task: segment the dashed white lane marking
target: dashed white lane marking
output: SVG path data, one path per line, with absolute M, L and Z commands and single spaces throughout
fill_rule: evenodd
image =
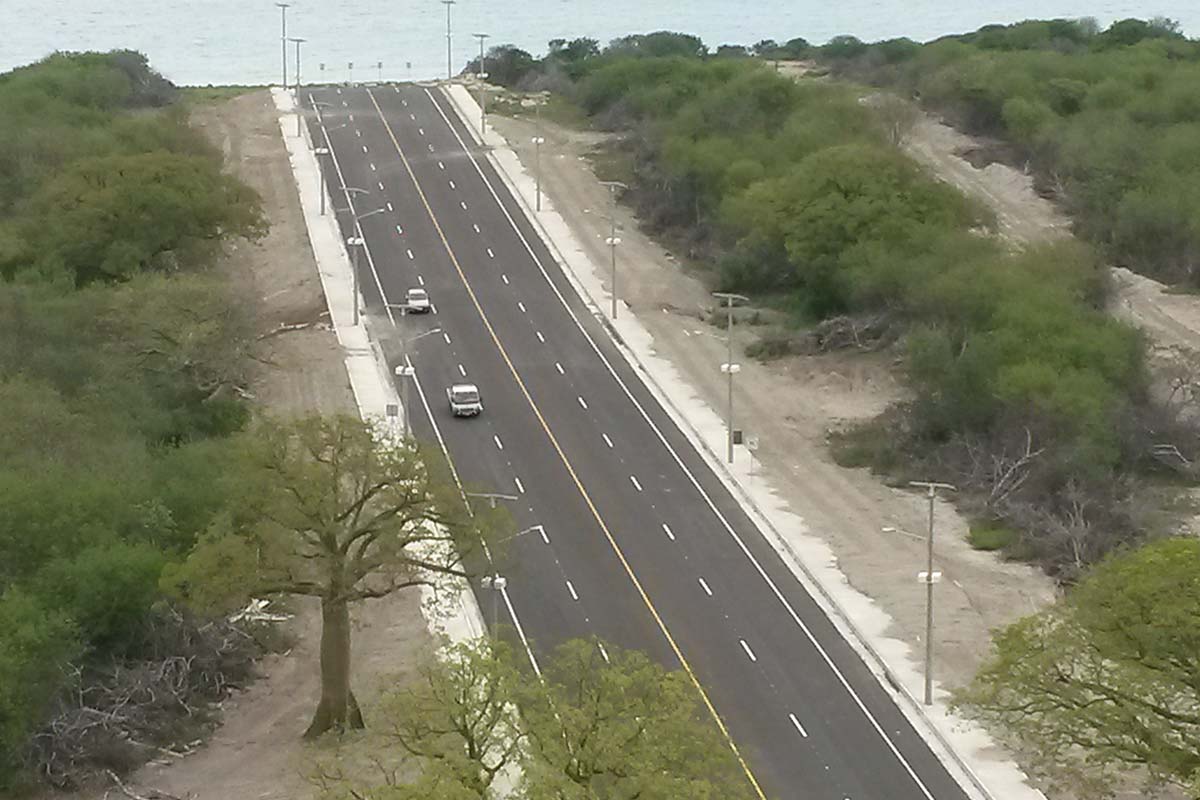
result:
M 519 493 L 520 494 L 525 494 L 525 489 L 519 477 L 514 476 L 514 480 Z
M 495 258 L 494 253 L 491 248 L 487 248 L 487 254 L 488 254 L 490 258 Z
M 537 529 L 544 543 L 548 545 L 550 544 L 549 538 L 543 525 L 537 525 Z
M 371 162 L 370 167 L 372 171 L 377 171 L 376 165 L 373 163 L 372 164 Z
M 439 169 L 445 170 L 444 163 L 441 161 L 436 162 L 438 163 Z
M 349 114 L 349 121 L 352 122 L 354 121 L 354 116 L 353 114 Z
M 430 308 L 433 314 L 436 315 L 439 313 L 437 308 L 436 305 L 431 303 Z
M 788 716 L 790 720 L 796 728 L 801 735 L 807 739 L 808 735 L 806 731 L 802 725 L 798 720 L 793 713 L 789 713 Z
M 400 225 L 396 225 L 396 230 L 398 235 L 403 235 L 403 230 L 401 226 Z
M 509 279 L 508 279 L 506 274 L 502 274 L 502 281 L 503 281 L 505 285 L 509 285 Z
M 420 135 L 424 136 L 425 134 L 423 128 L 418 128 L 418 131 Z
M 752 662 L 756 662 L 757 658 L 745 640 L 739 638 L 739 643 L 746 654 Z
M 467 210 L 467 206 L 464 201 L 460 201 L 460 205 L 463 210 Z
M 675 536 L 669 526 L 663 522 L 662 527 L 664 531 L 670 540 L 675 541 Z
M 477 224 L 473 224 L 473 228 L 474 230 L 477 234 L 481 232 Z
M 407 105 L 407 101 L 403 99 L 402 100 L 402 105 L 406 107 Z M 395 87 L 397 94 L 399 91 L 398 87 Z
M 361 130 L 357 129 L 355 129 L 355 131 L 356 137 L 361 138 Z
M 577 399 L 582 408 L 586 410 L 588 409 L 588 405 L 582 396 L 578 396 Z
M 362 147 L 363 152 L 366 153 L 368 152 L 368 148 L 367 145 L 363 144 Z
M 571 581 L 568 578 L 566 581 L 566 585 L 574 601 L 578 601 L 579 597 Z
M 410 120 L 415 121 L 415 114 L 414 116 L 411 112 L 410 114 Z
M 378 184 L 380 191 L 386 191 L 386 190 L 382 182 L 378 182 Z
M 522 313 L 526 313 L 526 309 L 523 303 L 524 302 L 518 301 L 518 306 L 520 310 Z
M 602 437 L 608 447 L 612 449 L 614 446 L 612 441 L 607 434 L 602 434 Z
M 399 87 L 397 86 L 393 86 L 393 89 L 395 93 L 399 93 Z M 406 101 L 402 100 L 402 104 L 406 106 Z
M 395 210 L 394 209 L 390 201 L 388 201 L 386 206 L 389 212 L 393 212 Z
M 504 448 L 503 444 L 498 435 L 494 435 L 493 438 L 496 445 L 498 449 L 503 450 Z
M 466 371 L 462 364 L 458 364 L 458 369 L 463 377 L 466 377 Z
M 535 333 L 540 343 L 545 343 L 545 339 L 543 335 L 540 331 L 535 331 Z
M 341 93 L 341 88 L 335 88 L 335 90 L 336 94 L 340 95 L 342 92 Z
M 425 282 L 424 281 L 423 276 L 417 274 L 417 278 L 419 285 L 424 286 Z
M 633 485 L 639 493 L 644 490 L 641 485 L 637 479 L 635 475 L 629 475 L 630 479 Z
M 559 373 L 561 374 L 565 374 L 563 368 L 559 362 L 555 362 L 555 366 Z
M 607 663 L 611 663 L 609 656 L 607 652 L 602 643 L 598 641 L 597 646 L 602 656 Z
M 451 180 L 449 182 L 449 186 L 451 190 L 457 189 L 456 188 L 455 181 Z
M 347 107 L 348 105 L 346 100 L 343 100 L 342 103 L 343 107 Z
M 443 337 L 445 341 L 448 345 L 452 343 L 451 341 L 451 337 L 447 333 L 443 333 Z
M 711 589 L 704 579 L 703 577 L 698 577 L 698 581 L 701 587 L 708 596 L 713 596 L 713 593 Z
M 430 142 L 427 146 L 429 151 L 430 152 L 434 152 L 434 145 Z
M 409 259 L 412 260 L 414 259 L 414 255 L 411 249 L 407 249 L 406 252 Z

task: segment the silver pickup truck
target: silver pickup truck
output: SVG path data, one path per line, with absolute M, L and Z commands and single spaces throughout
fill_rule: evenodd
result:
M 450 408 L 454 416 L 474 416 L 479 414 L 483 409 L 481 398 L 478 388 L 472 384 L 455 384 L 448 388 L 446 392 Z

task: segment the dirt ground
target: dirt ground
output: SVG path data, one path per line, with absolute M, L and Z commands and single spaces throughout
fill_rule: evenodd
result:
M 767 481 L 834 551 L 849 583 L 879 603 L 895 622 L 891 634 L 920 652 L 924 627 L 924 601 L 915 576 L 923 564 L 923 542 L 917 538 L 928 524 L 925 498 L 886 487 L 866 471 L 844 469 L 832 462 L 827 445 L 827 432 L 845 422 L 872 418 L 903 394 L 893 372 L 893 354 L 835 353 L 783 359 L 763 365 L 746 358 L 736 386 L 736 404 L 748 435 L 759 436 L 758 457 Z M 936 599 L 938 679 L 953 687 L 966 683 L 989 648 L 989 631 L 1052 600 L 1053 584 L 1035 570 L 972 549 L 965 543 L 966 524 L 948 504 L 939 504 L 936 515 L 938 535 L 935 558 L 944 578 Z M 622 297 L 653 336 L 657 352 L 675 364 L 713 408 L 724 407 L 725 381 L 714 365 L 724 362 L 724 333 L 700 321 L 714 304 L 707 288 L 661 247 L 641 232 L 629 209 L 620 207 Z M 586 154 L 597 144 L 597 134 L 575 132 L 548 123 L 543 125 L 542 178 L 545 192 L 599 265 L 607 261 L 607 190 L 594 177 Z M 531 121 L 493 116 L 493 125 L 516 149 L 523 162 L 532 170 Z M 755 340 L 754 330 L 741 327 L 735 337 L 743 347 Z
M 256 355 L 262 365 L 250 390 L 260 410 L 285 416 L 311 412 L 357 414 L 338 342 L 327 324 L 325 303 L 271 97 L 266 91 L 257 91 L 215 104 L 198 106 L 192 121 L 224 150 L 229 168 L 261 194 L 272 232 L 259 244 L 241 243 L 230 251 L 222 265 L 255 301 L 260 340 Z M 151 796 L 153 790 L 191 800 L 300 800 L 316 795 L 306 776 L 321 748 L 300 741 L 319 696 L 317 652 L 321 619 L 316 603 L 304 598 L 289 624 L 296 641 L 291 651 L 265 658 L 261 665 L 262 678 L 222 704 L 223 722 L 211 739 L 187 757 L 149 764 L 127 782 L 132 791 Z M 416 590 L 369 603 L 356 610 L 353 635 L 356 692 L 367 708 L 388 676 L 407 674 L 432 645 L 419 606 Z M 308 328 L 269 335 L 284 325 L 311 323 Z M 101 789 L 86 799 L 119 796 L 117 789 Z

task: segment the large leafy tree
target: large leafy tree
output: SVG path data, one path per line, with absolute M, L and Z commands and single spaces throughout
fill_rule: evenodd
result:
M 1132 765 L 1144 767 L 1152 782 L 1180 785 L 1195 797 L 1200 787 L 1200 540 L 1171 538 L 1102 562 L 1063 600 L 1047 610 L 1016 622 L 996 635 L 993 655 L 958 701 L 962 706 L 1022 741 L 1043 769 L 1091 797 L 1105 797 L 1112 785 L 1108 778 Z M 1090 767 L 1088 776 L 1063 766 L 1081 763 Z
M 419 585 L 438 585 L 448 578 L 467 575 L 463 560 L 482 544 L 485 526 L 459 512 L 463 505 L 449 483 L 430 470 L 414 446 L 353 417 L 313 417 L 289 423 L 263 421 L 248 437 L 245 449 L 248 476 L 239 510 L 206 534 L 181 568 L 170 570 L 164 580 L 171 589 L 203 607 L 230 607 L 254 595 L 291 594 L 319 597 L 323 614 L 320 650 L 321 699 L 305 736 L 363 725 L 361 713 L 350 685 L 351 605 Z

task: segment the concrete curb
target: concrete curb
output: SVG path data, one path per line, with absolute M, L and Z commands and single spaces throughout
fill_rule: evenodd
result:
M 722 482 L 745 509 L 775 549 L 876 676 L 900 699 L 899 707 L 939 759 L 972 797 L 997 800 L 988 784 L 1005 786 L 1004 800 L 1045 800 L 1044 795 L 1028 785 L 1026 776 L 1012 762 L 983 761 L 976 755 L 997 749 L 990 736 L 975 723 L 953 716 L 944 705 L 945 692 L 939 691 L 938 702 L 931 709 L 918 702 L 911 687 L 916 672 L 908 662 L 902 671 L 893 667 L 826 583 L 836 581 L 842 594 L 853 593 L 860 613 L 864 606 L 871 608 L 875 630 L 881 630 L 876 604 L 852 589 L 832 558 L 821 578 L 740 479 L 728 466 L 675 396 L 660 381 L 631 342 L 652 346 L 653 339 L 628 309 L 621 319 L 612 320 L 596 295 L 605 291 L 594 277 L 596 270 L 543 192 L 541 212 L 534 212 L 528 185 L 522 190 L 521 182 L 532 184 L 521 163 L 504 138 L 490 129 L 479 136 L 480 109 L 464 85 L 453 84 L 440 87 L 474 141 L 484 145 L 487 157 L 589 312 L 604 324 L 619 351 Z M 565 232 L 561 246 L 542 219 L 555 219 Z M 897 659 L 907 662 L 908 646 L 886 638 Z M 795 517 L 776 496 L 776 513 Z M 576 264 L 563 251 L 571 247 L 582 263 Z M 681 379 L 676 379 L 694 398 L 699 395 Z M 986 783 L 976 771 L 989 775 Z

